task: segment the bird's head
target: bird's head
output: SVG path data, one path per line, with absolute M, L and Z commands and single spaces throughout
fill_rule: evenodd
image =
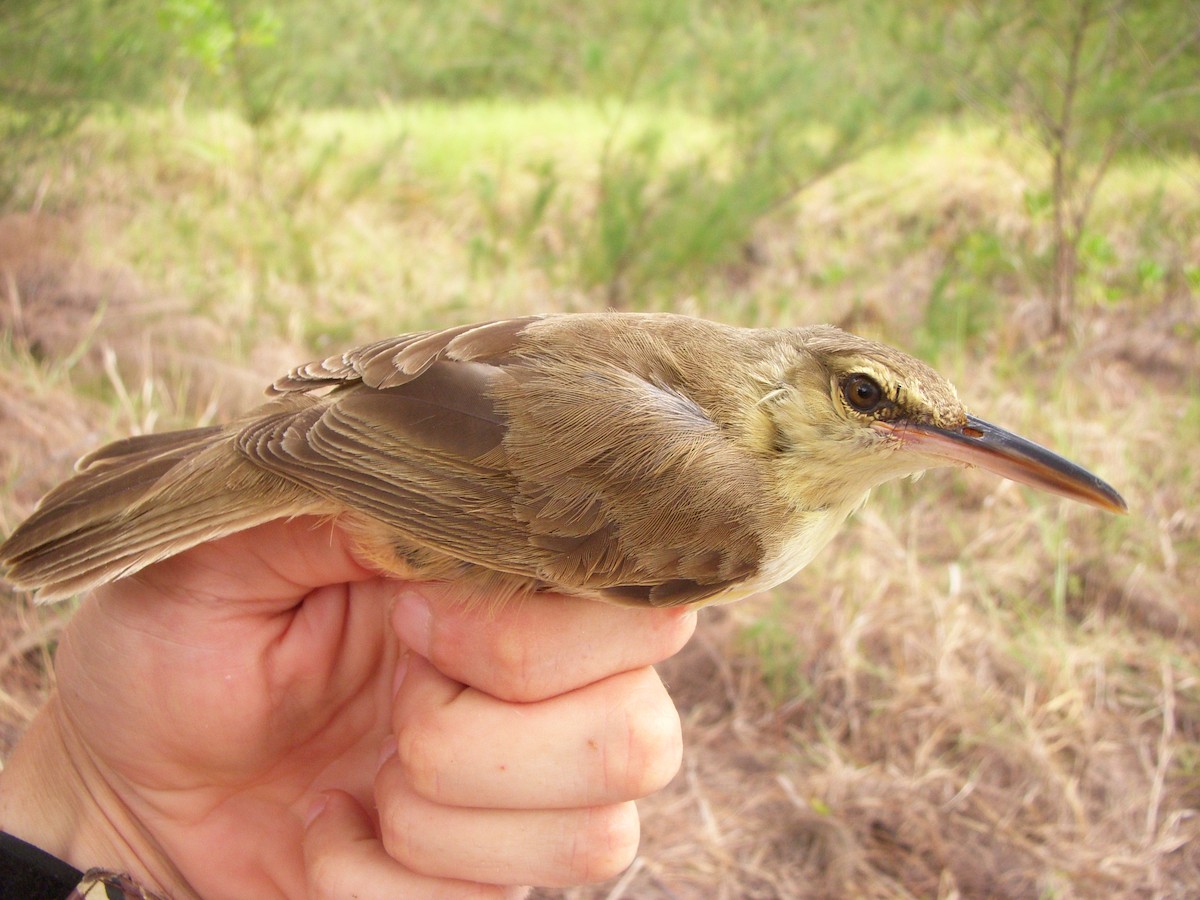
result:
M 1115 490 L 1093 474 L 1042 447 L 967 413 L 952 384 L 923 362 L 890 347 L 826 326 L 795 332 L 794 353 L 776 387 L 765 394 L 759 406 L 769 419 L 772 452 L 789 470 L 786 490 L 797 504 L 811 508 L 854 505 L 873 487 L 887 480 L 941 466 L 977 466 L 1007 478 L 1115 512 L 1126 512 L 1125 502 Z

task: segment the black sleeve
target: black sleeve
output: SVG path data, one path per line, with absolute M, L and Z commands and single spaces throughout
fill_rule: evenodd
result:
M 0 900 L 63 900 L 69 896 L 83 878 L 82 872 L 42 850 L 9 834 L 0 832 Z

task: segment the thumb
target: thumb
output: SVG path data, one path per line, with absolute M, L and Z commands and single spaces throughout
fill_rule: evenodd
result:
M 138 580 L 146 589 L 169 597 L 174 594 L 187 597 L 204 596 L 215 600 L 253 598 L 266 602 L 277 601 L 291 603 L 314 588 L 330 584 L 367 580 L 378 575 L 358 561 L 348 536 L 335 522 L 311 517 L 297 517 L 272 521 L 192 548 L 147 568 L 137 575 Z

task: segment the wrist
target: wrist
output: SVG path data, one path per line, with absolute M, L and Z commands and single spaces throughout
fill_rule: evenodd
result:
M 0 775 L 0 829 L 83 871 L 96 867 L 127 872 L 148 887 L 172 888 L 178 897 L 186 894 L 172 865 L 93 762 L 84 745 L 65 721 L 56 695 L 52 697 L 30 725 Z

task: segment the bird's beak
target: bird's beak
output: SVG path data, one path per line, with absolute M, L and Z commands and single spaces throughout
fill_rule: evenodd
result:
M 951 464 L 977 466 L 1014 481 L 1093 505 L 1115 513 L 1127 513 L 1127 503 L 1111 486 L 1090 472 L 1041 446 L 975 417 L 968 416 L 965 424 L 953 430 L 908 422 L 891 423 L 877 420 L 874 426 L 902 442 L 904 446 L 923 454 L 942 459 Z

